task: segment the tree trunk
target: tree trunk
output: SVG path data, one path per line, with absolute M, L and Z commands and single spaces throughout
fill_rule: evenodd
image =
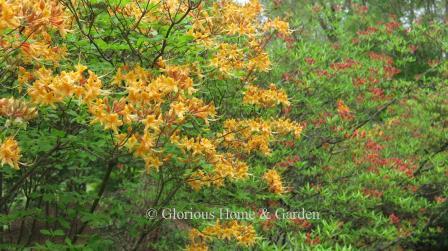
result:
M 445 9 L 444 18 L 445 20 L 444 19 L 445 22 L 448 21 L 448 0 L 445 0 Z

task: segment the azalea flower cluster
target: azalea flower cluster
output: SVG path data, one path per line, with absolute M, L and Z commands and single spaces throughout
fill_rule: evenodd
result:
M 277 138 L 277 136 L 292 134 L 296 139 L 300 138 L 304 126 L 297 122 L 287 119 L 269 120 L 253 119 L 241 120 L 229 119 L 224 122 L 224 130 L 221 137 L 222 137 L 223 145 L 231 149 L 234 149 L 243 153 L 250 153 L 256 151 L 258 151 L 268 156 L 271 152 L 269 145 L 274 138 L 274 134 Z
M 234 1 L 226 0 L 215 2 L 210 8 L 202 8 L 197 14 L 193 15 L 193 22 L 192 27 L 189 33 L 194 37 L 196 42 L 215 52 L 211 61 L 211 66 L 217 69 L 225 75 L 232 75 L 237 71 L 246 70 L 247 72 L 260 71 L 266 72 L 270 69 L 271 63 L 267 54 L 264 50 L 264 48 L 269 39 L 265 38 L 265 33 L 275 30 L 281 33 L 289 34 L 290 31 L 288 23 L 283 21 L 278 18 L 264 22 L 260 22 L 262 11 L 262 6 L 258 0 L 252 0 L 242 6 Z M 236 36 L 245 39 L 239 39 L 237 43 L 231 43 L 228 41 L 222 41 L 218 38 L 223 37 Z
M 131 27 L 136 28 L 144 34 L 156 34 L 160 31 L 154 27 L 160 24 L 168 24 L 177 22 L 180 14 L 189 13 L 195 3 L 194 1 L 172 0 L 154 1 L 156 0 L 134 0 L 131 1 L 113 3 L 109 2 L 107 4 L 108 15 L 118 18 L 128 17 L 127 21 L 131 23 Z
M 161 23 L 169 25 L 177 24 L 182 20 L 186 19 L 191 26 L 188 32 L 192 37 L 196 45 L 202 46 L 207 50 L 211 51 L 212 58 L 208 66 L 218 70 L 223 76 L 236 76 L 236 72 L 268 71 L 271 65 L 268 55 L 263 49 L 268 41 L 266 34 L 276 31 L 281 34 L 290 34 L 288 23 L 277 18 L 272 20 L 268 19 L 263 22 L 260 21 L 262 14 L 262 4 L 257 0 L 252 0 L 243 5 L 230 0 L 222 0 L 213 2 L 203 1 L 197 6 L 191 1 L 170 0 L 157 2 L 149 1 L 133 1 L 120 5 L 112 5 L 108 7 L 108 11 L 111 16 L 124 17 L 129 17 L 133 28 L 137 28 L 143 34 L 157 35 L 159 31 L 154 27 Z M 225 37 L 239 37 L 238 42 L 221 39 Z
M 48 105 L 53 106 L 57 103 L 63 102 L 65 98 L 74 96 L 82 100 L 86 103 L 89 103 L 94 100 L 100 95 L 102 84 L 101 80 L 90 70 L 88 72 L 88 78 L 84 77 L 83 73 L 88 69 L 82 65 L 78 65 L 75 71 L 68 71 L 70 72 L 62 71 L 60 74 L 54 75 L 52 70 L 43 67 L 31 73 L 27 72 L 23 72 L 22 74 L 29 75 L 29 78 L 24 78 L 23 84 L 27 85 L 27 93 L 31 98 L 32 102 L 41 105 Z
M 214 237 L 223 240 L 236 240 L 238 244 L 246 247 L 251 246 L 255 244 L 256 238 L 256 233 L 254 227 L 251 225 L 246 225 L 239 223 L 236 221 L 232 221 L 221 223 L 218 221 L 215 225 L 209 226 L 204 229 L 200 231 L 194 228 L 190 230 L 190 243 L 185 250 L 193 251 L 204 250 L 208 250 L 207 241 Z
M 131 70 L 126 71 L 127 66 L 119 70 L 112 82 L 116 85 L 124 85 L 126 92 L 126 96 L 114 99 L 110 90 L 102 90 L 102 82 L 92 71 L 88 71 L 88 77 L 84 74 L 87 70 L 85 66 L 79 65 L 75 71 L 63 72 L 54 76 L 50 70 L 43 68 L 31 74 L 32 83 L 28 84 L 28 94 L 33 102 L 42 105 L 48 105 L 53 106 L 69 97 L 77 98 L 87 105 L 88 109 L 92 116 L 92 123 L 100 123 L 105 130 L 113 130 L 120 146 L 125 145 L 138 157 L 144 159 L 148 173 L 152 169 L 158 170 L 166 157 L 161 149 L 164 144 L 175 143 L 186 152 L 190 152 L 194 158 L 202 156 L 215 167 L 212 174 L 206 174 L 200 170 L 194 172 L 194 178 L 190 178 L 189 182 L 193 188 L 198 189 L 204 185 L 212 184 L 220 186 L 226 177 L 238 179 L 247 177 L 248 166 L 230 153 L 217 153 L 215 142 L 206 138 L 200 137 L 193 139 L 181 136 L 177 128 L 187 122 L 189 117 L 201 119 L 207 124 L 216 113 L 214 106 L 192 96 L 195 91 L 192 80 L 188 76 L 188 68 L 177 66 L 168 66 L 163 70 L 165 74 L 155 77 L 141 67 L 136 67 Z M 142 125 L 144 130 L 138 130 L 138 125 Z M 121 132 L 126 128 L 125 132 Z
M 193 82 L 189 75 L 188 68 L 180 66 L 165 66 L 163 75 L 153 76 L 147 71 L 139 67 L 133 69 L 124 74 L 120 70 L 114 79 L 115 84 L 123 84 L 128 94 L 109 108 L 104 102 L 99 104 L 95 110 L 108 114 L 113 111 L 112 125 L 114 130 L 126 124 L 129 131 L 117 135 L 121 142 L 126 142 L 126 146 L 137 156 L 145 160 L 148 173 L 152 168 L 156 170 L 163 164 L 163 151 L 159 150 L 167 143 L 176 143 L 180 133 L 179 128 L 193 118 L 202 120 L 206 126 L 216 113 L 215 108 L 212 104 L 207 104 L 201 99 L 197 98 L 192 95 L 196 91 L 193 87 Z M 137 130 L 137 126 L 132 124 L 136 122 L 144 126 L 142 131 Z M 204 143 L 205 139 L 199 139 Z
M 246 87 L 246 90 L 244 94 L 243 103 L 256 105 L 265 108 L 269 108 L 281 104 L 286 107 L 290 105 L 287 95 L 283 90 L 278 90 L 274 84 L 270 84 L 268 89 L 263 89 L 259 87 L 254 85 L 250 85 Z
M 63 7 L 57 1 L 47 0 L 34 1 L 32 0 L 12 0 L 10 1 L 0 0 L 0 48 L 5 54 L 3 55 L 9 55 L 16 51 L 19 51 L 25 63 L 29 63 L 35 60 L 47 60 L 56 63 L 64 57 L 66 53 L 66 48 L 54 45 L 52 36 L 49 34 L 56 30 L 61 36 L 65 36 L 69 28 L 67 25 L 69 18 Z
M 31 120 L 37 116 L 37 111 L 35 107 L 31 106 L 28 102 L 12 98 L 2 98 L 0 101 L 0 116 L 5 117 L 8 119 L 5 125 L 6 131 L 8 130 L 9 121 L 18 122 L 23 122 Z M 19 162 L 21 155 L 21 150 L 17 141 L 11 135 L 1 142 L 0 149 L 0 162 L 2 166 L 6 164 L 16 169 L 19 169 Z
M 291 31 L 289 27 L 289 23 L 282 20 L 278 17 L 277 17 L 272 20 L 268 20 L 264 25 L 264 27 L 263 27 L 265 31 L 274 30 L 278 31 L 281 35 L 287 35 L 291 34 Z
M 17 141 L 12 137 L 8 137 L 1 143 L 0 148 L 0 161 L 2 166 L 6 164 L 7 164 L 15 168 L 15 169 L 19 169 L 19 162 L 21 155 L 21 151 Z
M 233 154 L 229 152 L 218 152 L 216 142 L 203 137 L 191 138 L 175 136 L 176 137 L 172 137 L 172 142 L 175 142 L 183 151 L 188 156 L 190 156 L 189 161 L 195 163 L 199 163 L 202 158 L 209 164 L 213 166 L 213 172 L 206 172 L 203 170 L 196 170 L 187 180 L 188 184 L 195 190 L 199 190 L 204 186 L 208 186 L 213 185 L 218 187 L 223 185 L 226 178 L 229 179 L 240 180 L 246 178 L 248 175 L 248 166 L 245 162 L 240 160 Z
M 26 86 L 28 95 L 35 104 L 54 106 L 70 98 L 77 99 L 86 106 L 92 117 L 91 124 L 99 123 L 106 130 L 111 130 L 115 135 L 117 147 L 125 146 L 138 157 L 144 160 L 147 172 L 156 171 L 172 157 L 163 152 L 163 145 L 174 144 L 186 154 L 185 162 L 194 163 L 204 160 L 214 167 L 212 171 L 196 168 L 186 180 L 196 190 L 208 185 L 223 186 L 225 179 L 242 179 L 248 176 L 248 165 L 237 157 L 232 151 L 247 153 L 259 151 L 265 154 L 270 154 L 269 144 L 276 134 L 285 135 L 291 133 L 298 139 L 303 128 L 300 124 L 286 119 L 264 121 L 260 120 L 225 121 L 223 132 L 217 135 L 216 139 L 201 137 L 192 138 L 182 134 L 179 129 L 191 119 L 201 119 L 206 127 L 216 114 L 215 107 L 194 96 L 196 90 L 190 77 L 191 67 L 168 65 L 161 60 L 159 65 L 161 74 L 155 75 L 151 72 L 138 66 L 125 65 L 117 69 L 117 73 L 111 82 L 111 89 L 105 89 L 101 80 L 94 72 L 79 64 L 74 71 L 63 71 L 54 75 L 52 70 L 42 67 L 30 73 L 23 67 L 19 68 L 19 87 Z M 244 34 L 256 41 L 255 33 L 259 24 L 253 20 L 259 15 L 261 10 L 257 1 L 253 1 L 242 8 L 226 1 L 222 1 L 225 14 L 222 21 L 234 20 L 230 24 L 243 23 L 246 29 L 237 35 Z M 286 93 L 272 85 L 266 90 L 250 85 L 245 97 L 245 102 L 268 107 L 277 104 L 289 105 Z M 245 54 L 234 44 L 219 44 L 234 60 L 227 60 L 224 54 L 221 58 L 235 66 Z M 223 147 L 227 148 L 226 152 L 216 150 Z M 214 11 L 222 10 L 214 5 Z M 240 14 L 232 17 L 233 11 Z M 114 90 L 125 90 L 120 93 Z M 275 23 L 282 24 L 278 19 Z M 225 28 L 220 32 L 227 32 Z
M 0 116 L 7 117 L 14 120 L 28 121 L 36 117 L 38 113 L 35 107 L 30 106 L 26 101 L 19 100 L 12 98 L 3 98 L 1 99 L 0 100 Z
M 211 61 L 211 65 L 218 69 L 222 72 L 228 74 L 235 70 L 241 70 L 245 68 L 244 62 L 240 59 L 244 57 L 243 49 L 238 48 L 236 44 L 222 43 L 218 45 L 218 50 L 214 56 Z
M 276 194 L 281 194 L 285 192 L 285 189 L 282 183 L 281 178 L 281 177 L 276 170 L 270 169 L 272 170 L 267 171 L 263 176 L 264 179 L 268 185 L 270 191 Z

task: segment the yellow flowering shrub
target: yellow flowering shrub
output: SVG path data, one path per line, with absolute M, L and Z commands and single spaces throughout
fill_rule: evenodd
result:
M 261 21 L 263 8 L 259 1 L 252 0 L 242 5 L 229 0 L 212 1 L 146 0 L 117 1 L 29 0 L 0 0 L 0 63 L 8 85 L 1 93 L 5 98 L 0 98 L 0 118 L 4 126 L 0 136 L 0 163 L 22 171 L 16 172 L 17 177 L 7 177 L 9 193 L 5 198 L 0 193 L 0 202 L 13 206 L 23 195 L 16 190 L 35 182 L 39 183 L 33 192 L 46 194 L 30 195 L 28 190 L 22 191 L 28 201 L 40 200 L 35 206 L 39 207 L 43 200 L 57 200 L 56 205 L 75 210 L 62 221 L 66 243 L 77 244 L 86 228 L 96 229 L 95 213 L 107 212 L 107 205 L 101 203 L 108 194 L 108 189 L 121 189 L 127 181 L 145 185 L 145 189 L 124 196 L 142 196 L 139 192 L 147 193 L 148 197 L 127 200 L 129 204 L 138 203 L 160 209 L 174 203 L 177 194 L 204 193 L 211 190 L 223 189 L 228 185 L 247 185 L 249 178 L 269 187 L 269 196 L 281 196 L 283 189 L 279 175 L 272 174 L 259 176 L 249 159 L 269 157 L 273 151 L 272 146 L 282 139 L 300 139 L 304 125 L 286 116 L 259 117 L 248 114 L 228 114 L 221 101 L 228 95 L 244 95 L 242 104 L 254 105 L 263 109 L 290 106 L 287 93 L 272 83 L 267 89 L 257 86 L 257 73 L 269 71 L 272 65 L 266 48 L 274 33 L 289 34 L 289 25 L 279 19 Z M 216 239 L 233 241 L 238 245 L 252 247 L 256 240 L 256 227 L 250 222 L 227 221 L 206 227 L 201 231 L 192 229 L 190 234 L 191 242 L 187 248 L 191 250 L 207 250 L 207 243 Z M 132 240 L 132 249 L 139 249 L 141 243 L 159 223 L 154 220 L 131 225 L 138 230 L 126 232 Z M 224 93 L 215 90 L 227 87 L 236 93 Z M 80 196 L 68 201 L 66 195 L 72 192 Z M 45 182 L 58 182 L 56 186 L 46 186 Z M 120 183 L 116 186 L 107 185 L 112 181 Z M 37 231 L 44 235 L 49 231 Z M 137 232 L 142 236 L 130 236 Z

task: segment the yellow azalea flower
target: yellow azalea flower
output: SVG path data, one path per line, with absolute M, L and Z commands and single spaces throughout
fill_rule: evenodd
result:
M 187 182 L 195 191 L 199 191 L 203 186 L 207 186 L 210 184 L 207 177 L 204 173 L 204 172 L 200 170 L 195 172 L 194 172 L 188 180 L 187 178 Z
M 211 65 L 217 68 L 222 72 L 226 74 L 230 74 L 233 70 L 243 69 L 243 63 L 241 59 L 243 58 L 243 53 L 235 44 L 223 43 L 219 45 L 217 53 L 211 61 Z
M 206 251 L 208 250 L 208 246 L 207 245 L 204 241 L 206 237 L 205 235 L 196 229 L 195 228 L 191 228 L 189 234 L 190 243 L 191 244 L 187 245 L 186 250 L 189 251 Z
M 125 80 L 125 76 L 122 73 L 122 69 L 120 66 L 117 70 L 117 72 L 115 76 L 112 81 L 112 85 L 113 84 L 117 86 L 120 86 L 122 82 L 123 81 Z
M 274 130 L 283 135 L 293 132 L 295 139 L 299 139 L 302 133 L 304 126 L 301 124 L 294 121 L 292 121 L 288 119 L 277 119 L 279 120 L 274 120 L 270 122 L 270 124 L 273 129 Z
M 162 167 L 163 162 L 161 161 L 159 157 L 154 154 L 150 154 L 144 157 L 144 158 L 146 170 L 146 173 L 149 174 L 151 169 L 155 169 L 156 173 L 159 169 L 161 165 Z
M 30 62 L 34 60 L 38 60 L 43 59 L 51 61 L 56 64 L 62 59 L 66 57 L 66 49 L 63 47 L 51 47 L 48 42 L 42 41 L 33 41 L 32 43 L 24 42 L 20 45 L 20 50 L 25 61 L 26 62 Z
M 116 132 L 118 129 L 118 127 L 122 125 L 122 121 L 119 118 L 118 114 L 114 113 L 110 114 L 107 114 L 102 122 L 102 123 L 107 131 L 108 128 Z
M 207 251 L 209 250 L 207 244 L 203 243 L 195 243 L 187 245 L 186 250 L 187 251 Z
M 180 102 L 172 102 L 170 106 L 169 114 L 172 116 L 174 115 L 181 120 L 185 119 L 184 118 L 184 116 L 187 111 L 187 109 L 184 103 Z
M 147 131 L 145 130 L 144 134 L 140 136 L 136 137 L 135 144 L 134 142 L 133 146 L 136 146 L 134 154 L 139 157 L 145 158 L 155 145 L 157 140 L 157 135 L 155 134 L 151 134 Z
M 23 85 L 28 83 L 29 81 L 33 80 L 33 75 L 24 68 L 25 67 L 19 66 L 18 69 L 19 69 L 18 76 L 18 89 L 19 93 L 21 93 L 23 88 Z
M 89 73 L 89 77 L 84 85 L 84 93 L 83 91 L 82 97 L 83 101 L 88 103 L 89 102 L 95 99 L 100 95 L 101 91 L 102 83 L 100 79 L 93 72 L 89 70 L 88 73 Z
M 102 85 L 101 81 L 92 71 L 88 71 L 89 75 L 88 79 L 85 80 L 82 73 L 87 69 L 84 65 L 76 65 L 76 71 L 62 72 L 58 75 L 53 75 L 51 71 L 42 67 L 40 69 L 33 73 L 33 78 L 37 80 L 28 88 L 28 94 L 33 102 L 39 104 L 52 106 L 56 103 L 61 102 L 67 97 L 74 95 L 86 103 L 89 103 L 94 100 L 100 95 L 102 91 L 101 89 Z
M 75 69 L 76 69 L 74 73 L 78 76 L 81 77 L 84 71 L 87 70 L 87 67 L 81 64 L 77 64 L 75 67 Z M 78 81 L 80 80 L 79 78 Z
M 91 105 L 89 108 L 94 118 L 90 123 L 94 123 L 99 122 L 104 128 L 106 130 L 110 129 L 116 132 L 118 131 L 118 127 L 119 127 L 124 124 L 123 123 L 120 119 L 118 114 L 114 113 L 108 113 L 100 109 L 104 108 L 100 105 Z
M 163 77 L 159 77 L 157 80 L 161 89 L 162 89 L 166 92 L 176 92 L 179 90 L 178 85 L 174 79 L 170 77 L 166 77 L 162 76 Z
M 247 68 L 251 70 L 255 69 L 264 72 L 268 72 L 266 71 L 270 70 L 271 62 L 267 53 L 264 52 L 260 52 L 254 57 L 250 59 L 248 63 Z
M 214 225 L 206 227 L 202 232 L 190 234 L 190 242 L 195 243 L 203 243 L 203 235 L 211 237 L 215 237 L 219 239 L 226 240 L 236 240 L 240 245 L 249 246 L 254 246 L 256 239 L 256 233 L 254 227 L 251 225 L 247 225 L 241 224 L 236 221 L 232 221 L 224 223 L 217 221 Z
M 15 169 L 19 169 L 19 160 L 21 156 L 21 151 L 19 146 L 17 142 L 14 138 L 10 137 L 9 137 L 3 141 L 0 146 L 0 158 L 1 164 L 2 166 L 6 164 L 7 164 L 15 168 Z
M 70 78 L 71 77 L 64 72 L 62 72 L 60 77 L 61 78 L 56 81 L 54 81 L 53 85 L 54 95 L 61 98 L 62 99 L 65 97 L 71 96 L 74 92 L 75 90 L 75 86 L 71 83 L 74 81 Z
M 251 225 L 243 226 L 245 225 L 239 225 L 239 235 L 237 236 L 237 240 L 239 244 L 246 246 L 252 246 L 255 244 L 256 238 L 256 232 L 253 226 Z
M 159 127 L 163 122 L 161 116 L 157 117 L 153 114 L 149 114 L 151 115 L 147 115 L 147 116 L 142 122 L 145 126 L 145 130 L 152 129 L 156 131 L 160 130 L 159 129 Z
M 133 114 L 134 110 L 131 105 L 124 105 L 124 107 L 121 111 L 117 112 L 121 117 L 122 115 L 122 120 L 124 124 L 128 124 L 132 123 L 135 119 L 136 116 Z
M 24 121 L 30 120 L 36 117 L 37 116 L 37 112 L 36 108 L 32 107 L 26 102 L 14 99 L 15 98 L 3 98 L 1 99 L 0 100 L 0 116 L 5 116 L 10 118 L 17 119 L 26 120 Z
M 16 8 L 14 8 L 13 4 L 11 4 L 4 0 L 0 0 L 0 32 L 7 28 L 15 28 L 20 25 L 19 20 L 19 19 L 16 14 Z
M 277 194 L 281 194 L 285 192 L 285 188 L 284 188 L 282 183 L 281 178 L 277 171 L 273 170 L 269 170 L 263 175 L 263 179 L 267 182 L 270 191 Z
M 241 120 L 229 119 L 224 122 L 224 129 L 219 140 L 222 140 L 222 144 L 227 147 L 235 149 L 245 153 L 250 153 L 253 151 L 259 151 L 268 156 L 271 152 L 269 145 L 272 140 L 274 135 L 286 135 L 290 133 L 294 134 L 295 138 L 300 138 L 303 127 L 301 124 L 286 119 L 270 120 L 255 120 L 251 119 L 247 120 Z
M 215 106 L 211 103 L 206 105 L 207 104 L 204 104 L 203 100 L 193 97 L 191 98 L 185 99 L 181 99 L 182 102 L 186 103 L 186 104 L 188 108 L 187 109 L 191 114 L 192 116 L 203 119 L 206 123 L 207 125 L 208 123 L 210 118 L 214 117 L 216 114 Z
M 243 103 L 247 104 L 251 104 L 266 108 L 273 107 L 276 105 L 281 104 L 285 106 L 289 106 L 291 104 L 288 100 L 287 93 L 282 90 L 278 90 L 274 84 L 270 84 L 269 89 L 263 89 L 254 85 L 250 85 L 246 87 L 246 90 L 244 94 Z
M 267 31 L 271 29 L 277 30 L 280 34 L 288 35 L 291 33 L 288 22 L 283 21 L 278 17 L 277 17 L 273 20 L 267 21 L 264 26 L 264 30 Z
M 31 98 L 32 102 L 44 105 L 55 105 L 53 104 L 60 101 L 60 100 L 54 93 L 54 91 L 51 85 L 49 85 L 50 83 L 44 81 L 39 79 L 34 82 L 32 86 L 28 89 L 28 94 Z

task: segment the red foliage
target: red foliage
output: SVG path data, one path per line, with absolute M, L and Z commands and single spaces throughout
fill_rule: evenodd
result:
M 357 87 L 358 87 L 362 86 L 366 84 L 367 80 L 363 78 L 358 77 L 353 80 L 353 85 Z
M 300 157 L 297 155 L 293 156 L 288 158 L 284 161 L 277 163 L 276 166 L 285 168 L 293 166 L 295 163 L 300 161 Z
M 383 196 L 383 192 L 380 191 L 375 189 L 368 189 L 366 188 L 363 190 L 363 194 L 369 197 L 381 198 Z
M 311 65 L 315 64 L 315 59 L 311 58 L 312 57 L 308 57 L 304 59 L 307 64 Z
M 385 75 L 387 79 L 391 79 L 397 74 L 401 72 L 400 70 L 394 67 L 389 65 L 385 65 L 383 68 Z
M 412 44 L 408 46 L 409 51 L 413 54 L 416 52 L 417 48 L 417 46 L 416 45 L 412 45 Z
M 401 27 L 401 23 L 396 21 L 392 21 L 385 24 L 386 28 L 386 31 L 389 33 L 391 33 L 400 27 Z
M 370 91 L 374 96 L 376 99 L 380 99 L 381 100 L 385 98 L 385 97 L 383 89 L 375 87 L 373 88 L 371 88 Z
M 385 64 L 392 65 L 393 63 L 393 58 L 389 56 L 384 54 L 378 53 L 372 51 L 368 53 L 368 55 L 371 60 L 380 61 L 384 62 Z
M 352 59 L 347 59 L 341 62 L 332 63 L 330 66 L 331 70 L 338 71 L 353 68 L 355 66 L 359 65 L 359 63 Z
M 314 238 L 311 237 L 311 233 L 309 231 L 306 235 L 306 243 L 310 245 L 316 245 L 320 243 L 320 239 L 319 236 L 317 236 Z
M 400 223 L 400 218 L 393 213 L 389 215 L 389 219 L 391 223 L 396 225 Z
M 362 31 L 358 31 L 357 34 L 360 36 L 368 36 L 373 34 L 377 32 L 378 30 L 377 28 L 373 27 L 368 27 L 368 28 Z
M 326 70 L 318 70 L 315 72 L 319 75 L 318 76 L 322 77 L 331 78 L 333 77 L 333 75 L 327 72 L 329 71 Z
M 305 219 L 295 218 L 296 219 L 291 219 L 292 222 L 300 228 L 303 229 L 309 229 L 312 225 L 309 221 Z

